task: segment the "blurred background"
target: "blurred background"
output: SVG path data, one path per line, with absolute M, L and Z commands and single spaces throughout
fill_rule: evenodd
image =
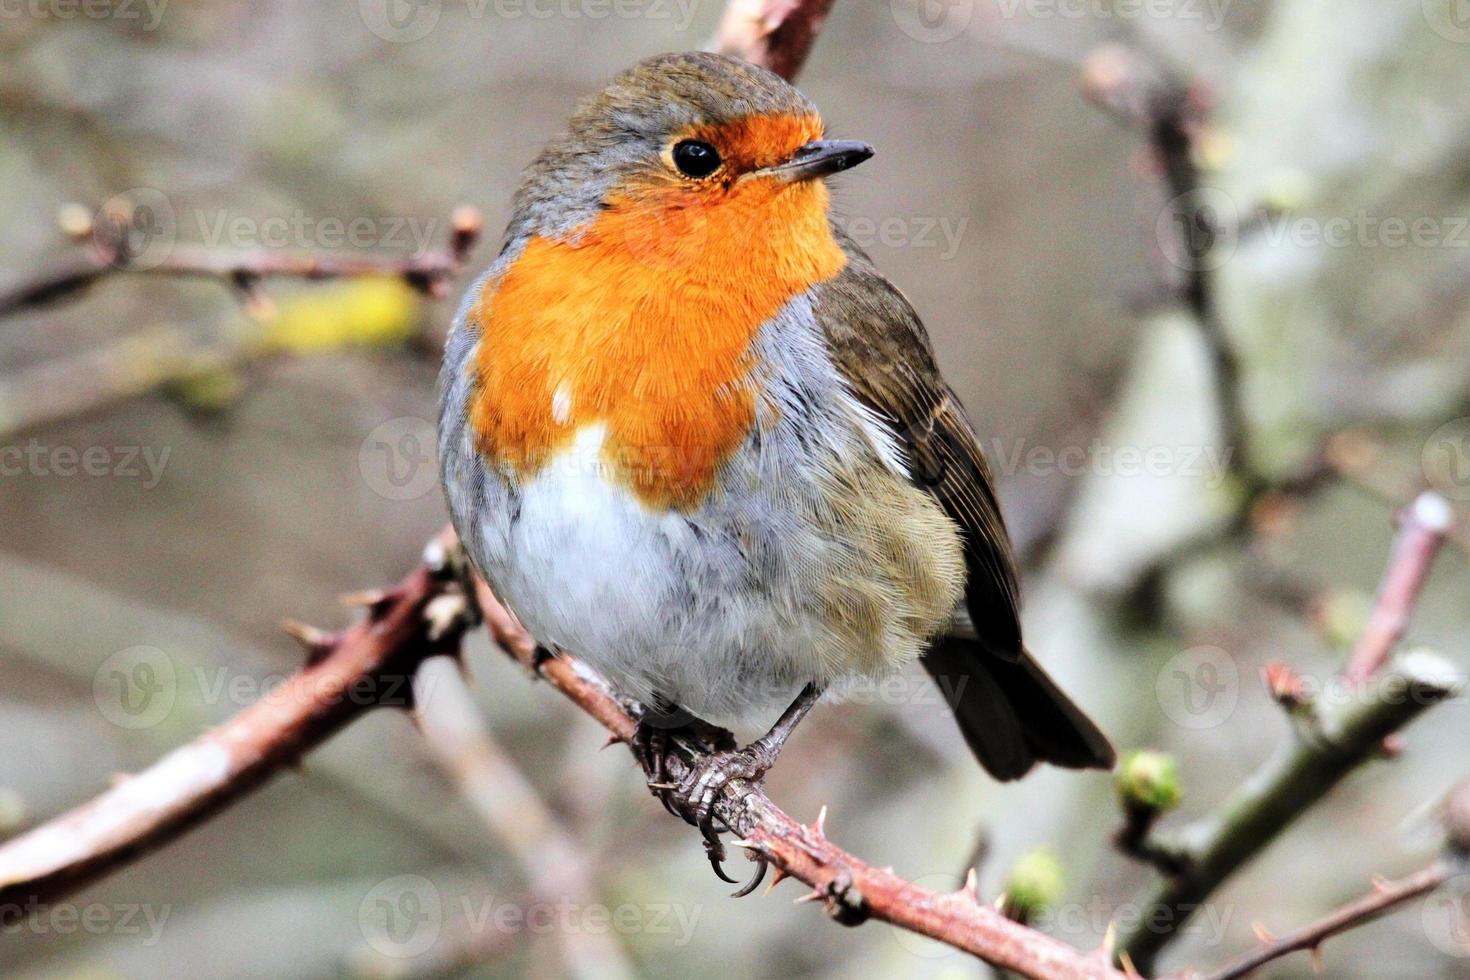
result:
M 1326 679 L 1360 630 L 1391 547 L 1394 511 L 1429 486 L 1463 507 L 1470 492 L 1470 13 L 1457 0 L 838 0 L 800 80 L 836 135 L 872 141 L 878 156 L 838 184 L 838 216 L 918 309 L 989 450 L 1025 564 L 1029 643 L 1122 746 L 1174 752 L 1186 793 L 1178 820 L 1208 812 L 1290 733 L 1259 677 L 1273 659 Z M 78 299 L 0 320 L 0 838 L 58 815 L 254 701 L 301 662 L 280 621 L 345 624 L 340 594 L 398 581 L 446 518 L 432 462 L 436 355 L 456 301 L 425 299 L 392 278 L 308 284 L 276 279 L 247 304 L 218 282 L 114 275 Z M 177 246 L 400 257 L 445 244 L 456 205 L 481 208 L 488 230 L 469 267 L 489 263 L 519 173 L 582 97 L 639 57 L 705 45 L 723 10 L 719 0 L 246 1 L 0 0 L 0 294 L 81 255 L 62 231 L 113 200 L 146 212 L 145 265 Z M 791 902 L 799 885 L 735 902 L 710 872 L 695 834 L 663 815 L 625 751 L 599 752 L 601 731 L 475 636 L 468 656 L 475 694 L 494 733 L 583 852 L 593 893 L 529 898 L 525 870 L 458 795 L 401 713 L 374 712 L 234 810 L 73 900 L 93 925 L 52 916 L 0 932 L 0 974 L 31 977 L 563 976 L 559 929 L 612 937 L 605 976 L 934 977 L 987 975 L 973 960 L 877 923 L 850 932 Z M 1093 947 L 1156 875 L 1111 849 L 1119 812 L 1108 775 L 1046 772 L 1002 788 L 974 765 L 938 697 L 918 674 L 818 709 L 769 779 L 770 797 L 801 820 L 827 806 L 834 841 L 931 888 L 955 888 L 978 855 L 982 894 L 995 897 L 1019 865 L 1064 877 L 1040 926 L 1078 946 Z M 1469 770 L 1467 705 L 1459 698 L 1408 729 L 1400 757 L 1363 768 L 1210 900 L 1163 963 L 1211 965 L 1250 945 L 1255 920 L 1281 931 L 1426 862 L 1437 846 L 1429 810 Z M 1146 127 L 1129 126 L 1083 90 L 1115 79 L 1125 51 L 1188 83 L 1184 112 L 1215 235 L 1204 261 L 1179 252 L 1177 208 Z M 1470 978 L 1470 931 L 1432 899 L 1328 946 L 1329 977 Z M 1456 543 L 1440 559 L 1408 638 L 1469 664 L 1466 552 Z M 1209 337 L 1237 354 L 1239 381 L 1222 402 Z M 1197 282 L 1209 283 L 1207 329 L 1179 295 Z M 1331 471 L 1301 494 L 1280 486 L 1309 465 Z M 386 934 L 383 907 L 413 915 L 408 934 Z M 1309 976 L 1305 956 L 1267 974 Z

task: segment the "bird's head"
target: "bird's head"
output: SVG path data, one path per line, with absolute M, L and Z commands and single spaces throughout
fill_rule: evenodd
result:
M 864 142 L 825 139 L 824 125 L 814 105 L 799 91 L 772 72 L 710 52 L 651 57 L 621 74 L 575 113 L 567 130 L 551 142 L 527 173 L 519 194 L 511 234 L 573 239 L 596 221 L 616 224 L 631 247 L 656 255 L 681 253 L 710 238 L 713 225 L 726 238 L 767 236 L 775 225 L 784 229 L 827 226 L 828 193 L 822 178 L 865 161 L 874 151 Z

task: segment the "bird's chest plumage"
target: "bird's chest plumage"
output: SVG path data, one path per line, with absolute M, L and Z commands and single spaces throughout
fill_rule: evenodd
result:
M 719 469 L 773 405 L 761 402 L 766 370 L 754 346 L 761 328 L 794 296 L 839 272 L 846 260 L 825 224 L 825 189 L 815 186 L 773 200 L 736 198 L 713 208 L 689 201 L 677 209 L 617 205 L 573 239 L 530 238 L 500 275 L 487 282 L 469 315 L 482 337 L 471 369 L 478 381 L 467 409 L 479 452 L 500 468 L 523 479 L 533 477 L 593 426 L 600 427 L 600 454 L 609 478 L 623 484 L 651 509 L 696 508 L 714 488 Z
M 709 260 L 704 254 L 662 257 L 687 264 L 659 281 L 623 252 L 609 252 L 577 275 L 565 276 L 575 256 L 532 240 L 518 258 L 492 273 L 457 325 L 446 357 L 441 432 L 443 475 L 456 525 L 487 578 L 540 641 L 575 650 L 639 698 L 658 696 L 707 717 L 724 718 L 785 701 L 806 682 L 881 671 L 914 656 L 949 617 L 964 584 L 958 533 L 936 505 L 899 474 L 891 440 L 859 408 L 830 361 L 807 293 L 739 282 L 739 270 L 708 268 L 701 281 L 686 265 Z M 541 262 L 558 263 L 560 286 L 549 287 Z M 624 284 L 611 298 L 608 282 Z

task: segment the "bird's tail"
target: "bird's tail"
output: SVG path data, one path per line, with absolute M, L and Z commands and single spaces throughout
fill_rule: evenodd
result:
M 923 656 L 924 664 L 952 709 L 966 741 L 986 771 L 1001 781 L 1020 779 L 1040 761 L 1074 769 L 1111 769 L 1116 763 L 1115 751 L 1104 734 L 1027 652 L 1008 658 L 995 655 L 974 638 L 943 637 Z

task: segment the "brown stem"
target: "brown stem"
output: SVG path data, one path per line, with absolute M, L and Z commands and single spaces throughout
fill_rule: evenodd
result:
M 454 538 L 446 529 L 430 550 L 430 561 L 388 593 L 367 596 L 368 621 L 337 635 L 297 626 L 292 631 L 312 652 L 310 664 L 262 701 L 98 798 L 0 846 L 0 910 L 7 921 L 58 899 L 165 846 L 280 772 L 356 717 L 381 704 L 412 705 L 411 680 L 427 658 L 456 653 L 467 617 L 465 600 L 445 571 Z M 846 853 L 827 840 L 821 820 L 804 826 L 783 813 L 757 788 L 732 779 L 715 803 L 717 814 L 745 838 L 739 844 L 771 861 L 782 873 L 806 882 L 834 918 L 851 923 L 875 917 L 956 947 L 1004 969 L 1037 980 L 1126 980 L 1110 963 L 1108 949 L 1085 953 L 1003 917 L 968 887 L 947 895 L 928 891 Z M 620 700 L 596 674 L 570 656 L 541 657 L 530 639 L 480 582 L 477 594 L 493 637 L 518 661 L 551 684 L 621 741 L 630 741 L 636 728 L 632 703 Z M 671 760 L 669 775 L 678 778 L 698 761 L 694 752 Z M 473 799 L 484 806 L 490 784 L 476 782 Z
M 474 208 L 462 207 L 453 212 L 451 238 L 443 250 L 407 257 L 294 253 L 272 250 L 224 251 L 189 245 L 173 245 L 159 261 L 136 265 L 121 244 L 126 228 L 108 230 L 105 224 L 91 234 L 94 246 L 85 250 L 84 258 L 0 293 L 0 317 L 77 298 L 98 281 L 122 273 L 215 280 L 241 293 L 248 300 L 254 299 L 260 280 L 272 277 L 300 278 L 311 281 L 368 276 L 395 276 L 427 295 L 442 299 L 481 235 L 484 222 Z
M 1425 493 L 1404 510 L 1388 568 L 1373 608 L 1369 621 L 1350 657 L 1343 676 L 1353 685 L 1360 684 L 1377 672 L 1388 659 L 1402 639 L 1436 557 L 1454 525 L 1454 516 L 1449 503 L 1435 493 Z
M 1205 976 L 1202 980 L 1237 980 L 1274 961 L 1295 952 L 1311 951 L 1315 957 L 1323 943 L 1332 937 L 1368 923 L 1401 905 L 1437 890 L 1454 875 L 1455 870 L 1448 862 L 1438 861 L 1427 868 L 1399 881 L 1375 883 L 1374 892 L 1346 905 L 1320 920 L 1281 937 L 1266 940 L 1258 947 Z
M 806 60 L 834 0 L 732 0 L 727 5 L 716 34 L 709 47 L 714 51 L 740 58 L 768 69 L 789 80 L 793 79 Z

